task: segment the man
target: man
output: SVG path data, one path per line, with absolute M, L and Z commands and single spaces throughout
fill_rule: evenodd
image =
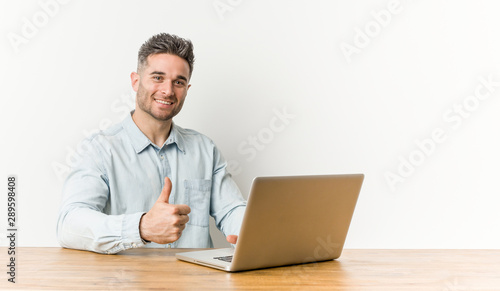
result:
M 209 216 L 214 217 L 217 226 L 226 236 L 229 243 L 236 243 L 246 203 L 227 170 L 225 161 L 212 141 L 198 132 L 182 128 L 173 123 L 172 118 L 180 112 L 189 89 L 194 60 L 193 47 L 191 42 L 173 35 L 162 33 L 152 37 L 142 45 L 139 51 L 137 72 L 131 73 L 131 83 L 136 94 L 136 109 L 120 123 L 85 140 L 87 150 L 68 176 L 63 189 L 63 200 L 57 224 L 57 234 L 60 246 L 110 254 L 131 248 L 144 247 L 176 247 L 199 248 L 213 247 L 209 232 Z

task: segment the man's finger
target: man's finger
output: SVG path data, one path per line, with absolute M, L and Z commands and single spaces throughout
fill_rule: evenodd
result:
M 181 225 L 179 224 L 184 224 L 188 223 L 189 219 L 189 216 L 187 215 L 180 215 L 179 217 L 178 224 Z
M 228 235 L 226 238 L 227 241 L 232 244 L 236 244 L 237 242 L 238 236 L 236 235 Z
M 175 205 L 178 210 L 177 214 L 182 215 L 186 215 L 190 213 L 191 211 L 190 207 L 188 205 L 182 204 L 178 204 L 180 205 Z
M 165 180 L 164 186 L 160 195 L 157 201 L 160 202 L 169 203 L 169 198 L 171 191 L 172 185 L 171 180 L 167 177 L 166 176 L 164 182 Z

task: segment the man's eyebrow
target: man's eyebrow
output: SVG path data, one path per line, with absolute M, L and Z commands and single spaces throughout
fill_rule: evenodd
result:
M 183 80 L 187 82 L 188 80 L 185 76 L 181 75 L 179 75 L 178 74 L 177 79 L 179 79 Z

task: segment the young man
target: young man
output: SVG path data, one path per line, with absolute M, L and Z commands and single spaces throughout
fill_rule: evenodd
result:
M 180 112 L 189 89 L 194 60 L 193 47 L 191 42 L 173 35 L 162 33 L 152 37 L 142 45 L 139 51 L 137 72 L 131 74 L 132 88 L 137 92 L 135 110 L 120 123 L 85 140 L 87 150 L 67 178 L 63 190 L 63 200 L 57 226 L 57 234 L 60 246 L 110 254 L 131 248 L 144 247 L 167 247 L 202 248 L 213 247 L 209 232 L 209 216 L 213 216 L 217 226 L 226 236 L 229 243 L 236 243 L 246 204 L 237 186 L 226 169 L 226 163 L 220 152 L 211 140 L 198 132 L 180 127 L 173 123 L 172 118 Z

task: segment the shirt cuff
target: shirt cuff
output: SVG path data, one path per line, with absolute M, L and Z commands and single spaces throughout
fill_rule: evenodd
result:
M 125 249 L 142 247 L 148 242 L 144 240 L 140 237 L 139 227 L 140 221 L 142 217 L 145 213 L 143 212 L 137 212 L 139 213 L 129 214 L 124 216 L 122 227 L 122 239 L 123 245 Z

